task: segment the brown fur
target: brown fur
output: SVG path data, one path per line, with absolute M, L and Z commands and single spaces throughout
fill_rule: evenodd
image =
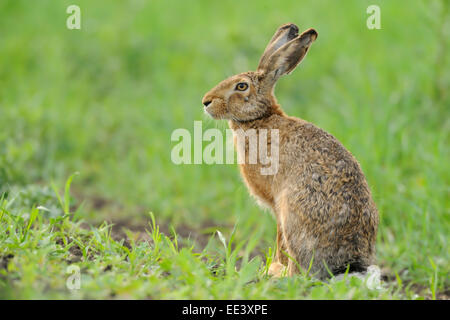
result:
M 277 248 L 275 260 L 270 269 L 272 275 L 279 276 L 286 265 L 289 276 L 299 272 L 297 265 L 306 271 L 312 261 L 311 272 L 320 278 L 326 278 L 329 274 L 328 270 L 335 274 L 344 272 L 349 265 L 351 271 L 363 271 L 374 262 L 375 244 L 378 222 L 378 213 L 365 178 L 357 161 L 336 138 L 305 120 L 287 116 L 280 108 L 273 93 L 274 84 L 281 75 L 291 72 L 305 56 L 311 44 L 317 37 L 316 30 L 310 29 L 298 36 L 298 28 L 292 24 L 285 24 L 278 29 L 266 48 L 256 72 L 245 72 L 224 80 L 204 96 L 205 111 L 216 119 L 228 119 L 230 128 L 248 130 L 279 129 L 279 169 L 275 175 L 262 175 L 260 171 L 262 164 L 240 164 L 241 175 L 251 194 L 273 211 L 277 221 Z M 245 82 L 250 86 L 244 91 L 235 90 L 238 82 Z M 267 150 L 271 150 L 269 139 Z

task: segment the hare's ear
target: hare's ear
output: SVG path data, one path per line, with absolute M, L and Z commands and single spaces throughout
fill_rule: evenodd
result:
M 290 73 L 304 58 L 312 42 L 316 41 L 317 33 L 314 29 L 310 29 L 284 44 L 272 53 L 267 59 L 267 61 L 257 70 L 262 74 L 265 81 L 272 85 L 277 81 L 280 76 Z
M 270 56 L 280 47 L 298 36 L 298 31 L 299 31 L 298 27 L 294 24 L 288 23 L 290 24 L 285 24 L 279 27 L 269 42 L 262 55 L 258 66 L 258 70 L 263 69 L 266 64 Z

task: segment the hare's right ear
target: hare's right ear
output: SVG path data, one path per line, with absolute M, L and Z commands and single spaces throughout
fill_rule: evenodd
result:
M 281 31 L 282 26 L 277 32 L 269 44 L 261 59 L 258 67 L 258 71 L 261 75 L 263 80 L 269 87 L 273 86 L 280 76 L 290 73 L 304 58 L 310 46 L 317 38 L 317 32 L 313 29 L 309 29 L 300 35 L 298 35 L 291 39 L 291 35 L 289 30 Z
M 299 29 L 295 24 L 289 23 L 283 25 L 279 27 L 269 42 L 262 55 L 258 66 L 258 70 L 262 68 L 267 62 L 270 56 L 279 48 L 291 40 L 297 37 Z

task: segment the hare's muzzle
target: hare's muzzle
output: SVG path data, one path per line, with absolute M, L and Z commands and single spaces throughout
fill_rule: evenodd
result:
M 204 110 L 208 115 L 214 119 L 220 119 L 223 117 L 225 109 L 223 104 L 222 99 L 214 97 L 205 97 L 202 101 L 203 106 L 204 104 Z

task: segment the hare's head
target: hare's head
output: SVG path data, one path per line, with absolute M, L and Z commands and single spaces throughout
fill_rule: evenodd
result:
M 206 112 L 215 119 L 229 119 L 241 122 L 256 120 L 274 113 L 281 113 L 273 95 L 273 89 L 280 76 L 290 73 L 302 60 L 305 56 L 311 44 L 317 37 L 317 32 L 313 29 L 309 29 L 299 35 L 298 28 L 295 24 L 285 24 L 278 28 L 274 35 L 267 46 L 259 62 L 257 71 L 251 71 L 242 73 L 231 77 L 221 82 L 207 93 L 205 95 L 202 100 Z

